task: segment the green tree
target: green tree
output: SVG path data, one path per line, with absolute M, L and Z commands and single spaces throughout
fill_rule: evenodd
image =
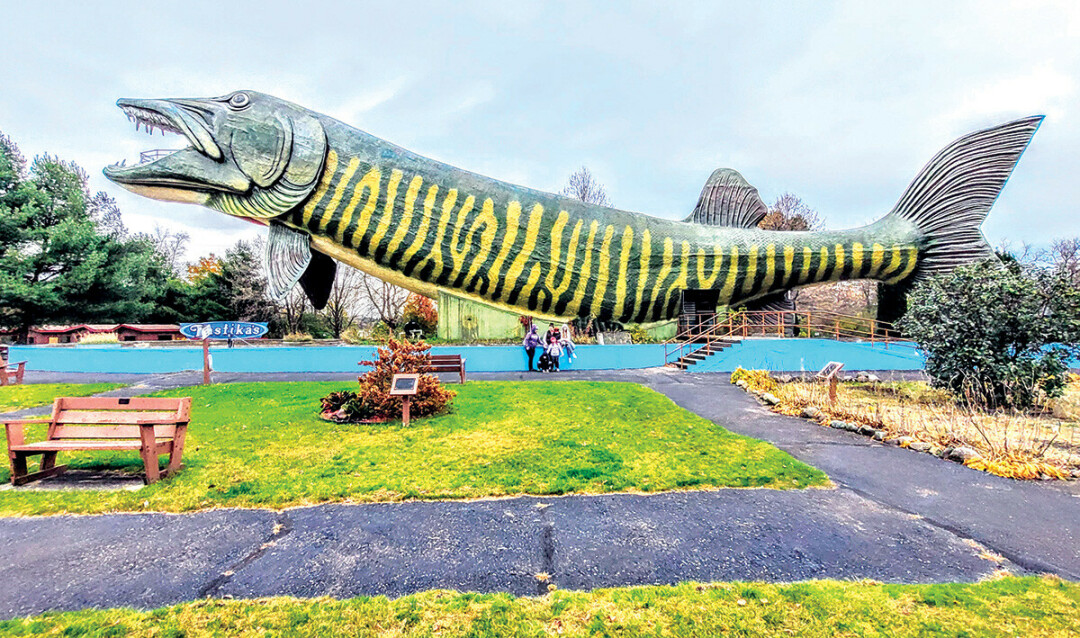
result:
M 257 243 L 238 241 L 219 261 L 214 257 L 215 264 L 203 263 L 205 267 L 187 281 L 176 279 L 169 280 L 153 316 L 155 321 L 172 322 L 195 322 L 221 320 L 272 322 L 277 318 L 278 308 L 268 296 Z
M 48 155 L 37 157 L 27 170 L 25 161 L 11 140 L 0 135 L 0 323 L 24 333 L 32 325 L 57 322 L 96 321 L 102 322 L 137 321 L 152 313 L 156 300 L 164 290 L 169 275 L 152 244 L 142 240 L 125 238 L 115 203 L 103 192 L 91 197 L 85 172 L 76 165 Z
M 994 259 L 929 278 L 917 284 L 908 298 L 908 309 L 900 324 L 904 333 L 914 339 L 927 356 L 926 369 L 936 386 L 949 389 L 961 400 L 991 407 L 1029 407 L 1043 394 L 1050 397 L 1059 396 L 1065 387 L 1068 360 L 1080 354 L 1080 293 L 1062 273 L 1033 268 L 1025 269 L 1015 262 L 1002 265 Z

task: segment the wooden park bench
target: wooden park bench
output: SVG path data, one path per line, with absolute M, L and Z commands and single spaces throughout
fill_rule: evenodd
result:
M 460 355 L 429 355 L 429 364 L 423 371 L 430 374 L 453 373 L 459 375 L 460 383 L 464 384 L 466 380 L 465 363 L 465 358 Z M 358 362 L 359 365 L 364 365 L 364 362 Z
M 451 355 L 429 355 L 430 363 L 428 367 L 425 371 L 433 374 L 448 373 L 457 373 L 460 378 L 460 383 L 464 384 L 466 381 L 465 358 L 460 355 L 455 354 Z
M 0 346 L 0 386 L 13 385 L 22 384 L 25 373 L 25 368 L 27 361 L 10 362 L 8 358 L 8 346 Z
M 12 483 L 18 485 L 61 473 L 67 467 L 55 465 L 57 453 L 61 451 L 127 450 L 138 451 L 144 463 L 146 484 L 150 484 L 181 469 L 181 459 L 190 412 L 191 398 L 106 398 L 102 397 L 70 398 L 55 398 L 52 414 L 49 420 L 15 420 L 5 422 Z M 24 426 L 34 424 L 48 425 L 45 441 L 25 443 Z M 39 471 L 30 473 L 27 469 L 27 457 L 42 454 Z M 158 456 L 162 454 L 169 454 L 168 464 L 163 473 L 160 469 Z

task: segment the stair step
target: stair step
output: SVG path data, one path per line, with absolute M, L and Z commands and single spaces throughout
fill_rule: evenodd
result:
M 738 344 L 739 340 L 726 339 L 706 341 L 707 345 L 681 357 L 672 363 L 676 368 L 686 371 L 691 366 L 704 361 L 710 357 L 728 348 Z M 703 343 L 701 342 L 688 341 L 687 344 L 698 343 Z

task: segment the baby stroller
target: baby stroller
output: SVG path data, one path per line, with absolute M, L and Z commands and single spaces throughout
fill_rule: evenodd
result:
M 537 365 L 538 372 L 552 372 L 554 367 L 554 358 L 546 352 L 543 352 L 540 356 Z

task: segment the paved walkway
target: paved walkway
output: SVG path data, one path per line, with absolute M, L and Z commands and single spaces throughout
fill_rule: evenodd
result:
M 1076 484 L 1013 482 L 920 454 L 874 443 L 864 437 L 773 414 L 720 376 L 651 371 L 549 375 L 479 374 L 471 378 L 597 379 L 641 382 L 672 398 L 675 402 L 734 431 L 767 440 L 828 473 L 838 487 L 833 490 L 721 490 L 642 495 L 579 496 L 447 502 L 317 506 L 284 510 L 217 510 L 186 515 L 138 514 L 0 519 L 0 618 L 51 610 L 123 605 L 153 607 L 207 596 L 326 595 L 403 594 L 434 588 L 537 594 L 552 584 L 564 589 L 674 582 L 732 580 L 790 581 L 811 578 L 870 578 L 892 582 L 976 581 L 998 567 L 984 549 L 1004 556 L 1004 566 L 1018 573 L 1049 571 L 1080 581 L 1080 490 Z M 141 379 L 147 388 L 128 388 L 129 394 L 192 382 L 179 375 Z M 232 375 L 217 380 L 267 380 L 269 375 Z

